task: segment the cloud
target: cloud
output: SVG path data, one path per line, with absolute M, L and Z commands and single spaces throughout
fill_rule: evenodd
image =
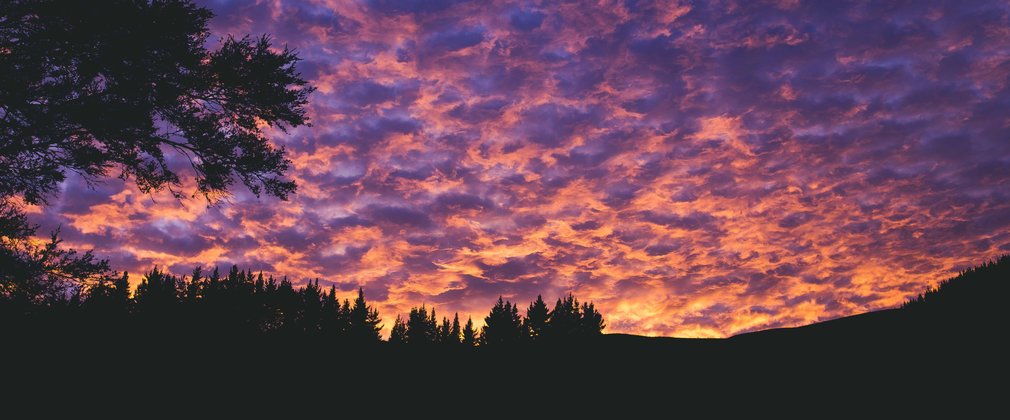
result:
M 545 19 L 545 14 L 535 10 L 525 10 L 519 9 L 509 13 L 509 22 L 512 27 L 522 31 L 530 31 L 539 28 Z
M 71 175 L 57 200 L 31 217 L 47 231 L 60 225 L 70 247 L 93 248 L 116 267 L 138 273 L 157 265 L 185 275 L 194 267 L 235 264 L 301 281 L 318 276 L 348 297 L 362 285 L 389 325 L 395 315 L 423 302 L 480 321 L 498 295 L 523 304 L 541 294 L 548 300 L 569 292 L 598 304 L 612 332 L 712 337 L 771 327 L 792 326 L 891 306 L 961 269 L 1010 249 L 1010 194 L 1010 142 L 1005 110 L 1010 108 L 1010 7 L 1003 1 L 984 0 L 965 5 L 929 0 L 902 3 L 830 2 L 624 2 L 602 5 L 548 1 L 519 6 L 508 1 L 403 1 L 329 2 L 284 0 L 268 2 L 207 1 L 216 12 L 211 35 L 270 33 L 300 53 L 299 70 L 317 86 L 308 110 L 314 126 L 274 133 L 273 140 L 289 150 L 300 192 L 287 203 L 239 191 L 228 203 L 210 207 L 196 199 L 179 202 L 166 193 L 144 194 L 116 179 L 90 189 Z

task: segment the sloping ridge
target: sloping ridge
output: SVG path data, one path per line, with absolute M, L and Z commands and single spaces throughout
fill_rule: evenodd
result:
M 803 326 L 771 329 L 744 333 L 724 339 L 698 339 L 663 337 L 650 337 L 625 334 L 606 334 L 603 340 L 607 346 L 620 346 L 644 348 L 734 348 L 810 346 L 899 346 L 907 348 L 914 346 L 934 347 L 939 345 L 960 348 L 989 344 L 1003 337 L 1010 319 L 1010 312 L 1006 308 L 1005 300 L 1010 291 L 1010 255 L 1003 255 L 996 259 L 966 270 L 917 296 L 898 308 L 881 310 L 819 322 Z

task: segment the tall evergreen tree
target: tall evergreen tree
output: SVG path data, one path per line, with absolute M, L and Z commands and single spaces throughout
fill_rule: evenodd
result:
M 461 330 L 459 320 L 458 313 L 455 313 L 454 316 L 451 327 L 450 327 L 448 336 L 447 341 L 449 344 L 456 345 L 460 344 L 462 339 L 461 334 Z
M 176 277 L 160 270 L 155 267 L 141 281 L 136 290 L 134 298 L 136 310 L 142 321 L 142 325 L 155 328 L 147 332 L 155 332 L 170 327 L 177 327 L 180 320 L 176 317 L 178 310 L 178 298 L 181 293 L 179 289 L 180 283 Z
M 566 341 L 578 336 L 582 321 L 578 300 L 570 294 L 567 296 L 558 300 L 554 308 L 550 313 L 546 331 L 546 335 L 551 340 L 562 341 Z
M 406 342 L 413 345 L 424 345 L 431 344 L 437 341 L 437 325 L 435 321 L 434 308 L 429 312 L 425 305 L 420 306 L 422 307 L 411 308 L 406 325 Z
M 505 300 L 500 296 L 496 304 L 494 305 L 489 314 L 485 319 L 485 325 L 482 329 L 480 340 L 481 346 L 509 346 L 518 344 L 522 339 L 522 321 L 518 313 L 518 307 Z
M 377 310 L 366 304 L 364 296 L 363 289 L 359 287 L 358 295 L 350 312 L 350 328 L 349 335 L 351 339 L 358 343 L 369 343 L 378 342 L 381 338 L 381 319 Z
M 197 303 L 201 296 L 201 290 L 203 285 L 202 268 L 201 266 L 197 266 L 192 272 L 191 276 L 185 287 L 184 301 L 191 305 Z
M 450 321 L 444 316 L 442 322 L 438 328 L 437 339 L 438 344 L 445 345 L 450 345 L 458 342 L 458 340 L 453 340 L 451 335 L 452 329 Z
M 541 341 L 544 337 L 545 332 L 547 328 L 549 313 L 549 309 L 539 294 L 537 298 L 527 309 L 524 324 L 524 332 L 530 340 L 534 342 Z
M 479 343 L 479 339 L 478 335 L 471 318 L 468 317 L 468 320 L 462 332 L 462 344 L 467 347 L 474 347 Z
M 581 310 L 580 336 L 587 337 L 600 336 L 606 325 L 602 316 L 595 308 L 594 304 L 590 302 L 591 303 L 583 303 Z
M 314 282 L 310 281 L 301 291 L 302 303 L 302 307 L 300 319 L 301 326 L 301 330 L 311 336 L 316 335 L 321 331 L 322 308 L 322 298 L 318 284 L 318 278 Z
M 346 320 L 342 311 L 340 303 L 336 296 L 335 286 L 331 285 L 327 294 L 323 297 L 322 310 L 320 325 L 321 332 L 326 336 L 332 338 L 340 338 L 346 331 Z
M 389 340 L 389 344 L 398 345 L 405 344 L 407 341 L 407 328 L 402 319 L 398 314 L 394 321 L 393 327 L 391 329 Z
M 89 286 L 86 291 L 84 306 L 89 312 L 100 317 L 103 322 L 112 322 L 117 323 L 124 320 L 129 315 L 130 297 L 128 272 L 124 272 L 122 276 L 115 280 L 104 279 Z
M 281 280 L 278 286 L 273 304 L 279 315 L 279 326 L 278 331 L 287 335 L 294 335 L 299 333 L 299 323 L 301 304 L 301 298 L 298 292 L 294 288 L 292 283 L 284 276 Z

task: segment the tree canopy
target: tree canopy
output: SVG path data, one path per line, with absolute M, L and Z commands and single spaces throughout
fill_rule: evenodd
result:
M 0 91 L 0 196 L 21 196 L 27 204 L 43 204 L 70 171 L 94 182 L 118 168 L 120 177 L 133 179 L 142 192 L 168 188 L 180 196 L 181 179 L 165 152 L 179 152 L 194 172 L 198 192 L 211 199 L 226 193 L 237 179 L 256 193 L 264 192 L 284 199 L 295 190 L 295 184 L 283 177 L 290 164 L 283 149 L 271 145 L 262 129 L 296 127 L 307 123 L 305 105 L 312 90 L 294 69 L 298 58 L 290 49 L 273 50 L 269 37 L 227 37 L 216 51 L 206 49 L 210 11 L 183 0 L 111 1 L 103 7 L 72 0 L 14 0 L 0 5 L 0 76 L 4 81 Z
M 308 124 L 305 107 L 313 88 L 296 72 L 297 54 L 286 47 L 274 48 L 269 37 L 227 37 L 214 49 L 208 49 L 212 13 L 188 0 L 110 0 L 101 6 L 73 0 L 13 0 L 0 3 L 0 94 L 0 294 L 0 298 L 34 301 L 60 287 L 58 279 L 96 279 L 111 276 L 110 267 L 90 254 L 61 249 L 55 233 L 50 242 L 41 245 L 32 239 L 39 227 L 28 223 L 23 211 L 23 204 L 46 205 L 69 175 L 74 173 L 90 185 L 110 176 L 131 179 L 143 193 L 167 189 L 177 198 L 184 198 L 189 184 L 181 173 L 190 172 L 195 186 L 192 195 L 201 195 L 212 204 L 228 194 L 239 181 L 257 196 L 263 193 L 285 199 L 297 188 L 285 175 L 291 166 L 284 149 L 269 142 L 267 128 L 285 129 Z

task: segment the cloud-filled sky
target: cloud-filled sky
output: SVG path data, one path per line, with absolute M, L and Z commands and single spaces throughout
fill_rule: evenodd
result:
M 110 259 L 115 268 L 137 273 L 156 265 L 184 275 L 197 265 L 247 268 L 303 281 L 317 277 L 349 296 L 360 284 L 390 325 L 394 316 L 424 302 L 444 314 L 473 315 L 478 325 L 498 295 L 525 304 L 540 294 L 550 301 L 567 292 L 596 303 L 608 321 L 608 332 L 705 337 L 802 324 L 893 306 L 930 284 L 1010 248 L 1010 7 L 1005 1 L 602 1 L 598 2 L 394 0 L 208 0 L 200 3 L 214 10 L 212 47 L 222 35 L 266 34 L 300 52 L 299 71 L 319 89 L 311 98 L 312 125 L 273 135 L 288 150 L 300 190 L 288 203 L 239 191 L 226 203 L 210 208 L 199 198 L 176 202 L 166 194 L 144 195 L 129 183 L 112 180 L 90 188 L 72 178 L 52 205 L 31 215 L 45 230 L 60 226 L 68 243 Z

